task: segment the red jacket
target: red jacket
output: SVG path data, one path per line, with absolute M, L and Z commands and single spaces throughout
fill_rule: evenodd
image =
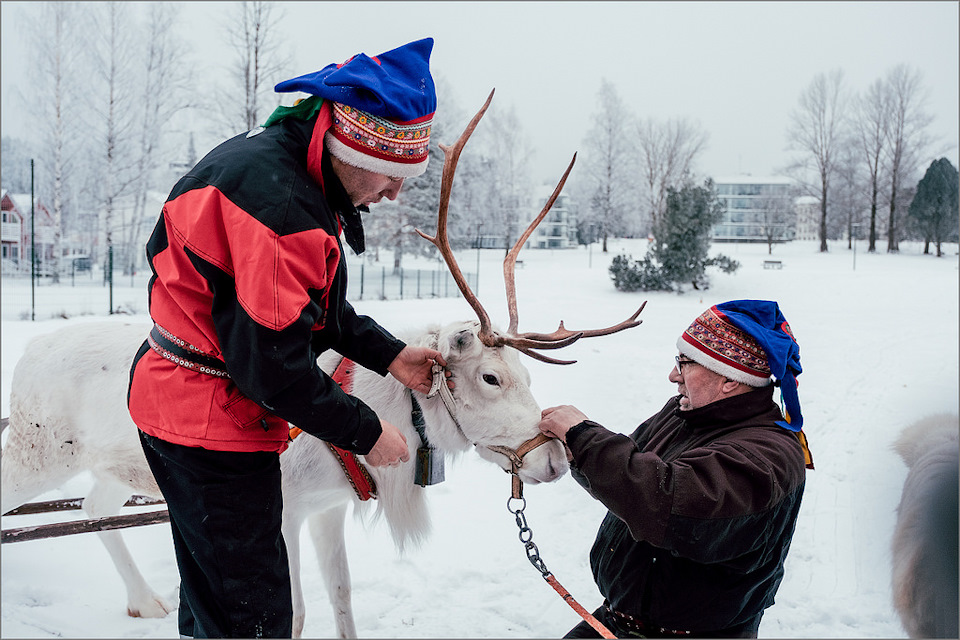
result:
M 346 269 L 341 260 L 340 216 L 359 216 L 323 153 L 321 188 L 307 170 L 307 156 L 317 117 L 307 121 L 287 119 L 252 136 L 242 134 L 219 145 L 177 183 L 166 202 L 146 250 L 154 274 L 149 284 L 150 316 L 160 327 L 204 353 L 224 361 L 230 379 L 193 371 L 164 359 L 145 343 L 138 352 L 131 371 L 128 404 L 133 420 L 143 432 L 174 443 L 226 451 L 284 451 L 288 438 L 288 423 L 338 446 L 361 454 L 369 452 L 381 433 L 379 418 L 364 402 L 346 394 L 317 366 L 316 357 L 330 348 L 382 375 L 405 345 L 371 319 L 357 314 L 346 300 Z

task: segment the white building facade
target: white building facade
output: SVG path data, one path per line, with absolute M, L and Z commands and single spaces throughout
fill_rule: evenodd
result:
M 777 176 L 763 177 L 741 176 L 716 178 L 714 182 L 718 198 L 724 208 L 723 220 L 712 228 L 712 239 L 716 242 L 783 242 L 795 239 L 797 222 L 795 182 L 791 179 Z
M 556 200 L 545 218 L 530 237 L 528 246 L 532 248 L 547 249 L 565 249 L 577 247 L 577 207 L 575 201 L 562 192 Z M 536 208 L 529 217 L 528 224 L 538 215 L 556 187 L 540 186 L 534 194 L 534 201 Z

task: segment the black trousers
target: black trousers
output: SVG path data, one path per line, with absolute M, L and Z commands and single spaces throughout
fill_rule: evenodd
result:
M 604 605 L 593 612 L 593 616 L 610 631 L 619 638 L 664 638 L 679 637 L 674 635 L 656 633 L 653 629 L 648 632 L 627 629 L 618 623 L 616 617 L 607 610 Z M 748 622 L 729 629 L 708 633 L 697 633 L 690 636 L 697 638 L 757 638 L 762 613 Z M 568 632 L 563 638 L 601 638 L 600 634 L 584 620 Z
M 271 452 L 222 452 L 173 444 L 140 432 L 141 443 L 148 462 L 167 503 L 177 561 L 181 579 L 179 618 L 180 635 L 198 638 L 240 637 L 245 638 L 275 637 L 290 638 L 292 633 L 292 604 L 288 558 L 281 532 L 282 502 L 279 455 Z

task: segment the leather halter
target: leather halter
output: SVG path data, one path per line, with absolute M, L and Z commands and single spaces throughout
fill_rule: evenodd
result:
M 501 445 L 483 445 L 490 451 L 504 455 L 510 460 L 511 468 L 505 472 L 512 474 L 512 498 L 522 498 L 522 481 L 519 476 L 519 471 L 522 466 L 524 456 L 533 450 L 554 439 L 540 432 L 534 437 L 524 442 L 516 449 Z M 427 395 L 428 399 L 438 393 L 448 413 L 460 432 L 466 440 L 471 441 L 464 432 L 455 414 L 456 405 L 452 393 L 447 385 L 443 367 L 437 363 L 432 366 L 433 379 L 431 389 Z M 481 446 L 477 443 L 473 442 L 474 446 Z

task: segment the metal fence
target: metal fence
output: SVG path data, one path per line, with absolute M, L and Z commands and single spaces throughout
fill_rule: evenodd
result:
M 348 300 L 376 299 L 381 300 L 404 299 L 441 298 L 459 296 L 460 292 L 455 281 L 446 267 L 433 269 L 398 269 L 395 273 L 394 268 L 376 265 L 372 266 L 363 263 L 349 265 L 348 292 Z M 470 286 L 475 289 L 477 280 L 476 274 L 468 273 L 463 275 Z
M 0 314 L 4 320 L 36 320 L 83 315 L 108 315 L 112 313 L 137 314 L 148 312 L 147 284 L 150 276 L 149 271 L 126 276 L 119 271 L 114 271 L 112 283 L 96 265 L 91 270 L 64 274 L 56 284 L 51 276 L 37 276 L 31 281 L 30 275 L 5 274 L 0 277 Z M 352 301 L 439 298 L 460 296 L 460 291 L 445 266 L 429 269 L 397 269 L 358 261 L 348 263 L 348 299 Z M 472 288 L 476 289 L 477 275 L 469 272 L 465 277 Z

